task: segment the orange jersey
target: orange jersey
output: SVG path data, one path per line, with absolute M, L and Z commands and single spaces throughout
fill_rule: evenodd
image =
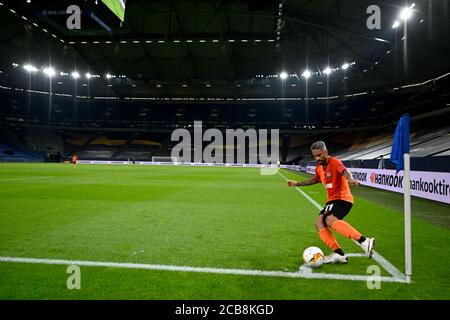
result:
M 327 197 L 327 202 L 334 200 L 342 200 L 347 201 L 353 203 L 353 197 L 350 191 L 350 188 L 347 180 L 342 174 L 346 168 L 342 162 L 336 158 L 332 157 L 328 157 L 328 162 L 325 167 L 321 165 L 317 165 L 315 171 L 315 181 L 323 183 L 326 189 Z

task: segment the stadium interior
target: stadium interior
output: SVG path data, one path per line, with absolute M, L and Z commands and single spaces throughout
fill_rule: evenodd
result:
M 412 119 L 412 157 L 446 157 L 450 156 L 449 121 L 449 46 L 445 26 L 447 17 L 435 13 L 445 11 L 444 2 L 422 8 L 433 20 L 420 19 L 409 27 L 407 40 L 396 29 L 367 31 L 366 24 L 352 18 L 352 11 L 360 9 L 350 1 L 337 1 L 330 6 L 316 2 L 283 1 L 277 6 L 271 1 L 246 2 L 242 1 L 196 2 L 132 1 L 127 8 L 127 22 L 121 27 L 116 18 L 103 13 L 101 17 L 113 30 L 109 30 L 90 20 L 83 24 L 82 31 L 67 29 L 64 23 L 65 16 L 50 13 L 62 7 L 61 2 L 23 1 L 2 1 L 3 28 L 1 45 L 0 104 L 1 130 L 0 161 L 64 161 L 76 153 L 80 159 L 127 160 L 151 160 L 151 156 L 170 156 L 172 146 L 171 133 L 175 128 L 192 128 L 193 121 L 202 121 L 204 128 L 280 129 L 280 159 L 287 164 L 310 160 L 308 145 L 314 140 L 328 140 L 330 150 L 345 160 L 371 160 L 389 157 L 389 142 L 399 115 L 408 112 Z M 57 75 L 50 77 L 36 68 L 54 65 Z M 79 3 L 100 16 L 101 4 Z M 385 10 L 382 21 L 391 21 L 396 10 Z M 303 70 L 311 70 L 311 77 L 306 79 L 302 75 Z M 287 73 L 286 79 L 279 79 L 282 71 Z M 404 52 L 403 45 L 408 41 L 408 52 Z M 330 73 L 323 72 L 325 66 L 331 67 Z M 326 24 L 318 24 L 326 14 Z M 402 68 L 407 58 L 407 68 Z M 31 65 L 36 71 L 27 70 Z
M 450 299 L 450 256 L 446 247 L 450 241 L 450 1 L 446 0 L 197 0 L 0 0 L 0 225 L 0 300 L 67 299 L 195 300 L 222 299 L 277 300 L 378 299 Z M 244 149 L 244 158 L 235 162 L 197 159 L 212 141 L 195 135 L 200 122 L 202 130 L 226 135 L 230 132 L 277 132 L 279 161 L 261 162 L 261 151 L 277 144 L 270 140 L 247 140 L 243 143 L 218 143 L 236 155 Z M 173 156 L 182 139 L 174 139 L 174 132 L 190 133 L 191 162 Z M 67 279 L 70 266 L 82 266 L 82 290 Z M 327 159 L 323 148 L 314 148 L 316 159 L 311 154 L 311 144 L 324 140 L 333 161 L 321 167 L 320 157 Z M 308 260 L 302 254 L 312 247 L 324 251 Z M 363 314 L 387 310 L 377 305 L 366 308 Z M 371 288 L 372 271 L 380 288 Z M 325 253 L 339 258 L 326 264 Z M 320 260 L 316 269 L 311 266 L 312 258 Z M 295 305 L 296 318 L 305 315 Z M 323 309 L 308 307 L 316 316 Z M 290 319 L 277 313 L 273 319 Z

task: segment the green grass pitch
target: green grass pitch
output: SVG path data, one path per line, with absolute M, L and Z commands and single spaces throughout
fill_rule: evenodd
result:
M 316 234 L 313 223 L 318 211 L 309 201 L 293 188 L 288 188 L 281 175 L 263 176 L 254 168 L 235 168 L 164 166 L 87 165 L 49 164 L 0 164 L 0 256 L 153 264 L 183 266 L 296 272 L 301 264 L 301 254 L 308 245 L 320 246 L 327 255 L 328 250 Z M 381 289 L 369 290 L 365 281 L 289 278 L 129 269 L 81 266 L 81 290 L 67 290 L 67 266 L 0 262 L 0 299 L 450 299 L 450 229 L 420 218 L 413 218 L 413 284 L 381 282 Z M 376 250 L 400 270 L 404 270 L 403 220 L 400 207 L 401 197 L 361 187 L 354 192 L 356 204 L 346 219 L 364 234 L 378 238 Z M 367 275 L 367 267 L 377 262 L 360 257 L 353 257 L 348 265 L 323 266 L 315 272 Z M 432 215 L 450 216 L 450 206 L 413 198 L 413 211 L 418 207 L 422 215 Z M 301 189 L 320 204 L 326 199 L 322 185 Z M 352 241 L 336 236 L 345 251 L 356 253 L 362 252 Z M 289 178 L 302 179 L 307 177 L 283 170 L 283 174 Z

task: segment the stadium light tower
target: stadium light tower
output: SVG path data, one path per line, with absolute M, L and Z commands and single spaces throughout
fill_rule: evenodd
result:
M 307 79 L 311 76 L 311 72 L 309 70 L 305 70 L 302 74 L 302 76 L 306 79 Z
M 347 70 L 349 67 L 350 66 L 349 63 L 344 63 L 341 68 L 343 70 Z
M 405 21 L 409 19 L 413 14 L 413 10 L 412 10 L 415 6 L 414 2 L 410 7 L 407 7 L 403 9 L 402 10 L 400 13 L 399 18 Z
M 71 75 L 74 79 L 78 79 L 80 76 L 80 74 L 76 71 L 75 71 L 71 73 Z
M 50 77 L 53 77 L 56 73 L 56 71 L 51 67 L 47 67 L 43 69 L 43 73 Z
M 283 72 L 280 73 L 280 79 L 283 80 L 287 79 L 288 75 L 287 73 L 283 71 Z
M 23 67 L 26 71 L 31 72 L 36 72 L 39 70 L 36 67 L 30 64 L 25 64 Z
M 324 74 L 329 75 L 330 75 L 332 71 L 330 67 L 328 65 L 323 71 Z
M 415 3 L 413 3 L 410 7 L 406 7 L 402 9 L 398 17 L 398 20 L 397 20 L 393 22 L 392 28 L 395 29 L 399 27 L 400 26 L 400 22 L 399 20 L 403 20 L 405 22 L 412 17 L 413 13 L 413 8 L 415 7 Z

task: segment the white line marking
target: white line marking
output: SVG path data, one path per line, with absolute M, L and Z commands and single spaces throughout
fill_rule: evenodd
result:
M 31 177 L 15 178 L 8 178 L 0 179 L 0 182 L 5 181 L 9 181 L 26 180 L 31 180 L 40 179 L 44 179 L 55 178 L 52 176 L 44 176 L 40 177 Z
M 401 272 L 393 265 L 386 259 L 374 250 L 373 249 L 373 254 L 372 258 L 390 274 L 394 277 L 397 278 L 402 279 L 406 281 L 406 276 Z M 357 242 L 355 241 L 353 242 L 359 246 Z
M 390 274 L 395 278 L 401 282 L 406 282 L 406 276 L 401 272 L 393 265 L 386 259 L 374 250 L 372 258 Z M 298 191 L 306 198 L 315 206 L 320 210 L 323 208 L 315 201 L 315 200 L 310 197 L 304 192 L 297 187 L 295 189 Z M 288 179 L 279 171 L 278 173 L 287 181 Z M 359 246 L 357 242 L 355 240 L 354 242 Z
M 326 273 L 314 273 L 311 268 L 304 266 L 300 266 L 299 272 L 302 278 L 313 279 L 318 279 L 339 280 L 362 281 L 366 282 L 375 280 L 373 276 L 359 275 L 332 274 Z M 392 277 L 380 276 L 379 279 L 382 282 L 392 282 L 403 283 L 407 281 L 399 279 Z
M 363 275 L 350 275 L 322 273 L 313 273 L 311 269 L 304 266 L 301 266 L 298 272 L 272 271 L 237 269 L 216 268 L 206 267 L 198 267 L 163 265 L 150 264 L 128 263 L 70 260 L 52 259 L 25 258 L 23 257 L 0 257 L 0 262 L 24 263 L 35 264 L 62 265 L 72 265 L 96 267 L 107 267 L 131 269 L 141 269 L 165 271 L 191 272 L 204 273 L 225 274 L 251 276 L 263 276 L 276 277 L 295 278 L 318 279 L 348 280 L 355 281 L 372 281 L 374 277 Z M 401 274 L 397 277 L 378 277 L 381 282 L 393 282 L 406 283 L 405 276 Z M 349 253 L 348 256 L 355 257 L 360 257 L 365 255 L 361 253 Z M 311 199 L 312 203 L 321 208 L 318 203 Z M 379 258 L 384 259 L 386 264 L 390 263 L 379 255 Z M 287 180 L 281 173 L 280 174 Z M 306 194 L 305 197 L 309 198 Z
M 334 279 L 343 280 L 364 281 L 373 280 L 372 277 L 359 275 L 347 275 L 320 273 L 313 273 L 309 270 L 305 270 L 302 266 L 298 272 L 270 271 L 255 270 L 200 267 L 179 266 L 129 263 L 105 262 L 73 260 L 45 259 L 14 257 L 0 257 L 0 262 L 24 263 L 33 264 L 62 265 L 72 265 L 94 267 L 107 267 L 131 269 L 139 269 L 167 271 L 189 272 L 223 274 L 253 276 L 279 277 L 292 278 L 325 279 Z M 402 280 L 389 277 L 380 277 L 380 281 L 389 282 L 402 282 Z
M 324 209 L 323 208 L 323 207 L 308 195 L 297 187 L 294 189 L 296 190 L 300 193 L 307 199 L 315 206 L 320 210 Z M 278 172 L 286 181 L 289 180 L 280 172 Z
M 346 256 L 351 257 L 365 257 L 367 256 L 363 253 L 346 253 Z

